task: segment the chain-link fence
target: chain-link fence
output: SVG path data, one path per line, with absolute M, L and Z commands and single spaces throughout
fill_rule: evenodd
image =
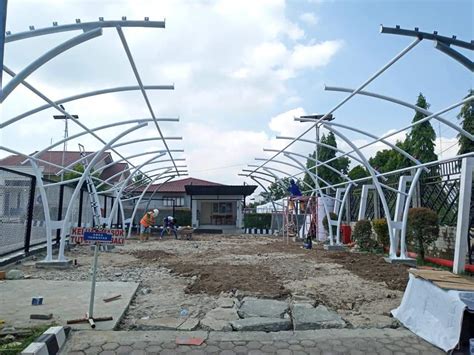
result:
M 0 167 L 0 258 L 8 258 L 19 253 L 29 254 L 33 247 L 44 245 L 46 241 L 46 232 L 43 202 L 37 185 L 35 176 Z M 48 203 L 51 221 L 58 221 L 64 218 L 71 199 L 75 186 L 71 185 L 58 185 L 46 186 L 46 195 Z M 93 217 L 89 194 L 85 188 L 80 191 L 79 197 L 72 201 L 70 216 L 71 227 L 79 226 L 88 227 L 93 226 Z M 114 197 L 102 195 L 100 199 L 103 216 L 109 216 L 113 205 Z M 52 230 L 53 236 L 59 242 L 59 230 Z M 47 185 L 53 181 L 42 180 Z M 116 216 L 111 223 L 116 223 Z

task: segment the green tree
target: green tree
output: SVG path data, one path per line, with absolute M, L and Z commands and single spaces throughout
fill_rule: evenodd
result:
M 346 157 L 341 157 L 334 159 L 336 156 L 336 150 L 320 145 L 317 150 L 317 160 L 320 162 L 325 162 L 329 160 L 335 159 L 327 163 L 329 165 L 343 174 L 347 174 L 350 162 L 350 160 Z M 321 164 L 317 169 L 317 176 L 331 184 L 336 184 L 343 181 L 342 180 L 341 176 L 329 168 Z M 323 134 L 320 140 L 323 144 L 337 148 L 337 144 L 335 136 L 331 131 L 327 135 Z M 315 165 L 314 161 L 307 159 L 306 166 L 314 172 L 315 171 L 314 167 Z M 313 181 L 309 175 L 305 173 L 304 181 L 308 184 L 314 187 Z M 320 179 L 319 183 L 321 187 L 327 186 Z M 316 151 L 309 155 L 313 159 L 316 155 Z
M 353 180 L 359 179 L 362 178 L 367 177 L 370 175 L 366 168 L 361 165 L 357 165 L 348 172 L 348 177 Z
M 469 133 L 474 134 L 474 103 L 473 101 L 465 103 L 462 107 L 460 112 L 457 117 L 461 122 L 462 128 Z M 460 148 L 458 154 L 463 154 L 468 153 L 474 151 L 474 141 L 470 140 L 469 138 L 459 134 L 457 135 Z M 474 95 L 474 90 L 470 89 L 467 97 L 473 95 Z
M 407 138 L 408 142 L 404 142 L 410 154 L 421 162 L 426 163 L 432 161 L 437 160 L 437 156 L 434 151 L 436 134 L 429 120 L 413 126 Z M 427 110 L 429 107 L 425 97 L 420 93 L 418 97 L 416 105 Z M 412 121 L 413 124 L 427 116 L 417 111 Z

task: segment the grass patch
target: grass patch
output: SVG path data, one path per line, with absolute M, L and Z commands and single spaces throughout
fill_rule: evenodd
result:
M 45 331 L 51 326 L 55 324 L 50 324 L 48 325 L 44 325 L 28 329 L 32 332 L 28 335 L 15 337 L 17 338 L 11 342 L 4 344 L 0 344 L 0 354 L 4 355 L 8 355 L 19 354 L 30 344 Z

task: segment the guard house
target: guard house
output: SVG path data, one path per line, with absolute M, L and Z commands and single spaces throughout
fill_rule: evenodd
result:
M 193 185 L 185 185 L 186 194 L 190 197 L 190 202 L 192 214 L 192 227 L 204 230 L 229 231 L 243 228 L 243 209 L 245 206 L 245 198 L 253 193 L 257 187 L 253 185 Z

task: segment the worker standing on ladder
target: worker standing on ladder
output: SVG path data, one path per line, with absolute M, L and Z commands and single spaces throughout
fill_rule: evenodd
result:
M 140 221 L 140 234 L 139 238 L 141 241 L 145 241 L 149 239 L 149 235 L 151 234 L 151 228 L 155 223 L 155 218 L 157 218 L 159 213 L 158 209 L 147 211 Z

